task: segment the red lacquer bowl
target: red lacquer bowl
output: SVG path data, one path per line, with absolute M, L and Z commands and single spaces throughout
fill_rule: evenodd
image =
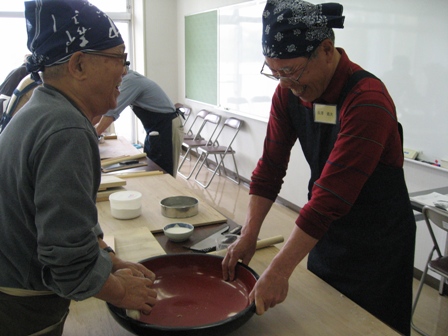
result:
M 124 310 L 108 304 L 109 310 L 116 321 L 126 329 L 138 335 L 196 335 L 224 335 L 238 328 L 250 319 L 255 311 L 254 303 L 249 303 L 249 294 L 259 277 L 252 269 L 240 263 L 236 267 L 236 280 L 229 282 L 222 279 L 221 264 L 223 257 L 204 254 L 175 254 L 153 257 L 140 262 L 156 274 L 156 280 L 154 286 L 158 294 L 157 302 L 150 315 L 141 315 L 140 320 L 135 320 L 127 316 Z

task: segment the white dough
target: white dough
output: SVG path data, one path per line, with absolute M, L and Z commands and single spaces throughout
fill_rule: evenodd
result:
M 131 318 L 137 320 L 139 320 L 141 315 L 140 316 L 140 311 L 136 310 L 126 309 L 126 315 Z

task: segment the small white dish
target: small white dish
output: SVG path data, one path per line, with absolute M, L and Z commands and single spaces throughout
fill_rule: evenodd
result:
M 192 234 L 194 230 L 194 226 L 190 224 L 186 223 L 173 223 L 166 225 L 163 229 L 163 231 L 166 237 L 170 240 L 174 242 L 182 242 L 188 239 Z

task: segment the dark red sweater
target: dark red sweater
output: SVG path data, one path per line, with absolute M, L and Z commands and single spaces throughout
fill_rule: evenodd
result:
M 350 211 L 366 181 L 379 163 L 394 167 L 403 167 L 403 155 L 394 104 L 384 85 L 375 79 L 366 78 L 360 81 L 347 96 L 340 112 L 340 131 L 333 149 L 320 177 L 313 186 L 311 199 L 301 210 L 295 223 L 308 234 L 318 239 L 326 232 L 331 222 L 342 217 Z M 279 85 L 273 97 L 263 154 L 253 172 L 250 193 L 274 200 L 279 193 L 288 165 L 291 149 L 297 139 L 297 135 L 286 109 L 289 97 L 289 89 L 282 89 Z M 352 73 L 362 68 L 350 61 L 343 49 L 338 48 L 341 58 L 331 82 L 322 96 L 316 102 L 326 104 L 337 104 L 340 94 Z M 300 102 L 310 108 L 313 104 Z M 299 172 L 294 173 L 309 174 L 309 171 Z

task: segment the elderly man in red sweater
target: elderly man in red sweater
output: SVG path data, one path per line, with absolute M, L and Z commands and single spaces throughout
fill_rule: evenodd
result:
M 289 277 L 301 260 L 308 255 L 308 269 L 368 311 L 402 334 L 410 334 L 413 265 L 415 238 L 415 223 L 404 178 L 401 126 L 398 122 L 393 101 L 382 82 L 353 62 L 342 48 L 336 48 L 333 28 L 343 28 L 342 5 L 334 3 L 315 5 L 304 1 L 268 0 L 263 15 L 262 45 L 265 59 L 261 73 L 280 82 L 274 93 L 263 153 L 253 173 L 250 188 L 250 200 L 246 222 L 239 241 L 230 247 L 223 263 L 224 278 L 233 279 L 235 265 L 239 259 L 248 264 L 255 252 L 256 241 L 263 221 L 279 192 L 285 176 L 292 147 L 298 138 L 311 172 L 307 202 L 301 210 L 289 239 L 261 277 L 251 294 L 260 315 L 287 297 Z

